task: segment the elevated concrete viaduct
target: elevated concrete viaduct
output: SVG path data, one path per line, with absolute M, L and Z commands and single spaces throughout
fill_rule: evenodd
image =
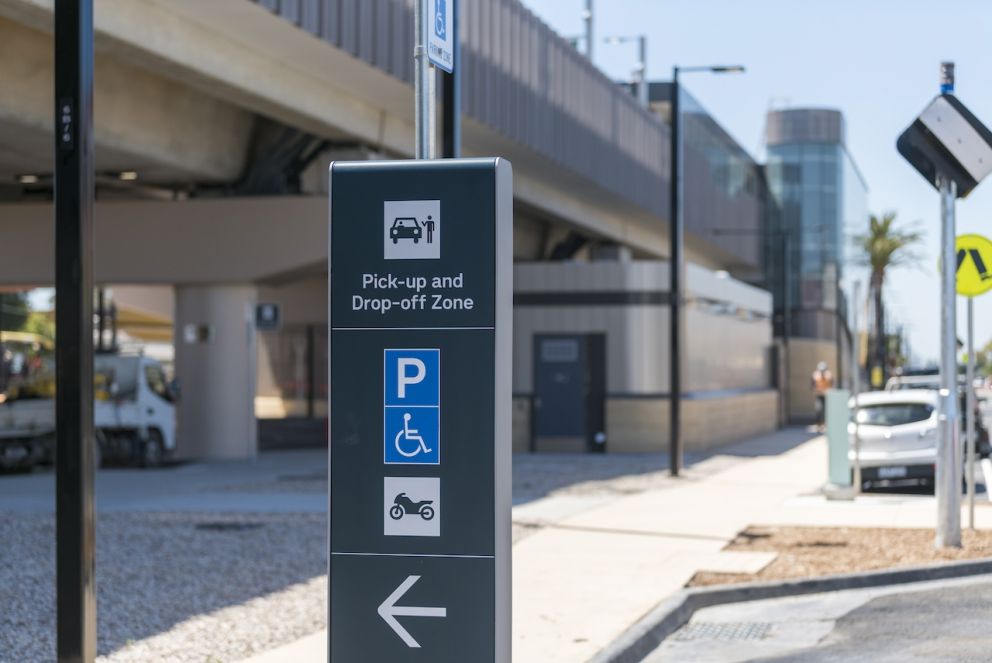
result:
M 95 138 L 98 187 L 95 214 L 95 279 L 102 284 L 167 284 L 175 287 L 176 369 L 183 386 L 181 452 L 190 456 L 250 456 L 255 452 L 253 394 L 256 348 L 250 313 L 260 288 L 282 292 L 317 325 L 326 318 L 326 303 L 312 282 L 327 273 L 326 164 L 333 158 L 408 158 L 413 152 L 412 16 L 405 0 L 96 0 Z M 463 143 L 466 156 L 501 155 L 514 163 L 515 255 L 522 260 L 546 260 L 565 238 L 579 238 L 565 255 L 598 243 L 622 245 L 636 258 L 667 255 L 667 125 L 623 91 L 514 0 L 479 0 L 467 4 L 463 32 L 466 88 Z M 53 218 L 51 200 L 53 101 L 52 0 L 0 0 L 0 285 L 44 286 L 53 278 Z M 693 234 L 689 226 L 687 260 L 712 269 L 754 268 L 754 264 L 712 238 Z M 274 155 L 259 138 L 264 127 L 282 129 L 322 147 L 290 165 L 262 163 Z M 280 181 L 269 187 L 253 187 L 258 170 Z M 259 196 L 271 189 L 291 195 Z

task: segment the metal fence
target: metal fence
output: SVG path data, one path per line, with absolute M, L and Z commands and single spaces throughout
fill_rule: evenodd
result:
M 639 104 L 517 0 L 461 0 L 460 31 L 462 48 L 463 112 L 549 160 L 658 215 L 667 217 L 668 126 Z M 412 84 L 414 6 L 411 0 L 252 0 L 316 36 L 399 79 Z

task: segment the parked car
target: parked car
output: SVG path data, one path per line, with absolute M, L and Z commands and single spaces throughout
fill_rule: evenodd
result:
M 853 464 L 855 457 L 855 434 L 860 438 L 860 462 L 862 470 L 862 483 L 867 486 L 892 487 L 920 485 L 933 486 L 937 453 L 938 391 L 924 389 L 905 389 L 896 391 L 868 392 L 851 399 L 852 418 L 848 428 L 850 444 L 849 458 Z M 990 451 L 989 436 L 980 419 L 976 419 L 976 449 L 980 456 L 988 456 Z

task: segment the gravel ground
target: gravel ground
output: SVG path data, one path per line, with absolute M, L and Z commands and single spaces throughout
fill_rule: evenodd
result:
M 696 573 L 687 586 L 696 586 L 755 581 L 767 581 L 904 567 L 959 560 L 992 557 L 992 531 L 962 530 L 963 548 L 935 550 L 933 529 L 821 528 L 751 526 L 740 533 L 724 550 L 779 553 L 777 558 L 757 574 Z
M 326 627 L 326 518 L 325 514 L 215 514 L 206 503 L 202 513 L 128 513 L 125 507 L 99 513 L 97 526 L 98 649 L 100 663 L 164 661 L 180 663 L 229 663 L 278 647 Z M 50 514 L 0 512 L 0 663 L 32 663 L 55 660 L 54 519 Z M 630 494 L 674 484 L 667 474 L 667 457 L 662 454 L 626 455 L 582 455 L 534 454 L 513 457 L 513 497 L 515 505 L 554 495 L 605 496 Z M 251 498 L 274 493 L 318 494 L 327 492 L 325 463 L 296 467 L 288 456 L 271 461 L 284 464 L 287 470 L 262 479 L 234 466 L 226 482 L 224 465 L 211 468 L 212 481 L 202 481 L 203 473 L 176 475 L 176 491 L 239 493 Z M 771 437 L 768 448 L 756 451 L 726 449 L 705 458 L 687 454 L 688 467 L 679 482 L 698 480 L 759 453 L 777 453 L 801 441 L 794 431 Z M 114 500 L 126 499 L 119 491 L 136 489 L 123 473 L 116 484 Z M 514 542 L 535 531 L 535 527 L 513 525 Z
M 101 662 L 164 661 L 208 663 L 235 661 L 319 630 L 326 623 L 326 520 L 323 516 L 293 515 L 129 514 L 100 514 L 97 531 L 98 645 Z M 54 660 L 54 521 L 50 515 L 0 513 L 0 662 L 23 663 Z

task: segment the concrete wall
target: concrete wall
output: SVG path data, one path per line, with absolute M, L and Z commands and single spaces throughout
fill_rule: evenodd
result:
M 619 261 L 519 263 L 515 266 L 514 367 L 514 450 L 523 451 L 530 449 L 530 411 L 533 386 L 533 338 L 538 333 L 601 333 L 606 335 L 606 422 L 607 450 L 619 452 L 660 451 L 668 447 L 669 382 L 668 341 L 669 309 L 668 264 L 660 261 Z M 771 386 L 771 298 L 768 293 L 691 264 L 687 270 L 683 403 L 684 431 L 687 450 L 700 450 L 776 429 L 778 424 L 779 396 Z
M 683 430 L 685 451 L 702 451 L 731 442 L 775 430 L 778 396 L 775 390 L 761 390 L 753 392 L 720 397 L 689 399 L 683 401 Z M 669 444 L 669 404 L 667 399 L 607 399 L 608 450 L 618 452 L 650 452 L 667 451 Z
M 685 452 L 704 451 L 724 444 L 773 431 L 777 428 L 778 391 L 766 389 L 752 392 L 716 397 L 683 400 L 683 429 Z M 669 402 L 667 398 L 606 398 L 607 451 L 613 453 L 654 453 L 667 451 L 669 447 Z M 513 452 L 530 452 L 530 398 L 517 396 L 514 400 L 513 421 Z
M 601 261 L 597 262 L 518 263 L 515 267 L 514 366 L 514 393 L 531 393 L 533 386 L 533 335 L 541 333 L 605 333 L 607 337 L 607 390 L 612 393 L 661 395 L 668 391 L 668 263 L 661 261 Z M 705 391 L 765 387 L 769 385 L 768 349 L 772 344 L 770 320 L 771 300 L 769 293 L 728 278 L 718 278 L 713 272 L 691 265 L 687 270 L 688 301 L 685 310 L 685 341 L 687 357 L 684 368 L 684 391 Z

